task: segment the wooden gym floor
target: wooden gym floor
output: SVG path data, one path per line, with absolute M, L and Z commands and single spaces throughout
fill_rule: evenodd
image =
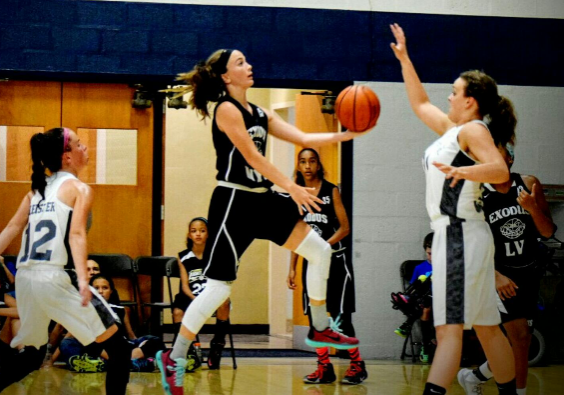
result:
M 225 355 L 220 371 L 212 371 L 202 368 L 193 373 L 186 374 L 184 387 L 186 394 L 213 395 L 252 394 L 284 395 L 291 394 L 324 395 L 363 395 L 367 394 L 400 395 L 421 394 L 430 366 L 392 361 L 366 361 L 369 378 L 361 385 L 349 386 L 336 383 L 328 385 L 307 385 L 302 382 L 302 377 L 315 369 L 315 358 L 238 358 L 238 369 L 234 371 L 230 364 L 232 360 Z M 22 381 L 12 385 L 3 391 L 1 395 L 40 394 L 105 394 L 104 385 L 105 373 L 75 373 L 59 367 L 53 367 L 33 372 Z M 530 370 L 527 395 L 553 395 L 564 394 L 564 365 L 554 365 L 546 367 L 535 367 Z M 163 394 L 159 373 L 132 373 L 127 394 Z M 348 361 L 332 358 L 338 378 L 342 377 L 348 365 Z M 448 394 L 464 395 L 462 388 L 455 381 Z M 485 387 L 486 394 L 498 394 L 494 383 L 490 382 Z

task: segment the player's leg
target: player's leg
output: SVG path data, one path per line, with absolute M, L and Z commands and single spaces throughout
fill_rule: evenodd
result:
M 125 394 L 127 385 L 129 381 L 129 367 L 131 355 L 131 347 L 123 335 L 118 330 L 119 319 L 105 300 L 95 289 L 91 287 L 92 296 L 91 303 L 86 306 L 81 305 L 82 299 L 79 293 L 74 276 L 74 272 L 61 271 L 50 272 L 50 281 L 43 284 L 43 297 L 48 307 L 44 308 L 50 319 L 60 323 L 84 345 L 87 346 L 95 342 L 99 343 L 108 354 L 106 382 L 106 390 L 113 394 Z
M 230 300 L 228 299 L 220 306 L 216 312 L 216 316 L 215 333 L 213 338 L 210 343 L 210 348 L 207 363 L 210 370 L 219 369 L 223 349 L 226 343 L 225 338 L 230 324 L 229 320 L 230 306 Z

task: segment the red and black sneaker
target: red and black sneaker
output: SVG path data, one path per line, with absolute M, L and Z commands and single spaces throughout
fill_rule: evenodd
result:
M 307 345 L 315 348 L 328 347 L 333 347 L 337 349 L 348 349 L 358 347 L 359 343 L 358 339 L 354 337 L 348 337 L 328 327 L 322 331 L 318 331 L 311 327 L 305 341 Z
M 317 362 L 318 366 L 317 369 L 312 373 L 303 377 L 304 383 L 313 384 L 326 384 L 333 383 L 336 379 L 336 378 L 333 366 L 331 363 L 323 363 L 319 361 Z
M 362 383 L 368 376 L 365 366 L 364 361 L 351 361 L 350 365 L 345 374 L 345 376 L 340 383 L 346 384 L 355 385 Z

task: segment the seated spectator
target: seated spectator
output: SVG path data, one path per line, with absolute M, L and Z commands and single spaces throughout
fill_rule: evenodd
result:
M 204 289 L 206 285 L 207 279 L 203 274 L 204 268 L 203 256 L 206 243 L 208 236 L 207 223 L 207 219 L 200 217 L 196 217 L 190 221 L 188 227 L 187 244 L 187 248 L 179 253 L 179 266 L 181 279 L 179 292 L 176 296 L 173 303 L 173 322 L 179 324 L 181 323 L 184 313 L 190 304 Z M 210 370 L 219 369 L 222 351 L 225 345 L 225 336 L 227 332 L 227 325 L 229 324 L 230 300 L 228 299 L 219 307 L 216 313 L 216 332 L 214 337 L 210 343 L 210 351 L 208 357 L 208 366 Z M 191 347 L 188 353 L 188 371 L 195 370 L 202 362 Z
M 432 294 L 425 298 L 421 316 L 417 318 L 421 319 L 422 345 L 420 352 L 420 360 L 425 363 L 429 363 L 432 355 L 432 349 L 436 342 L 434 338 L 434 330 L 432 312 Z M 423 246 L 427 256 L 427 260 L 416 266 L 410 281 L 410 285 L 414 283 L 422 275 L 429 277 L 432 272 L 432 243 L 434 233 L 430 232 L 424 239 Z M 415 321 L 412 317 L 408 317 L 408 319 L 398 328 L 393 332 L 402 337 L 406 337 Z
M 14 294 L 14 287 L 15 279 L 13 274 L 6 264 L 4 257 L 0 256 L 0 359 L 9 358 L 9 354 L 14 351 L 9 346 L 12 339 L 14 338 L 18 331 L 20 326 L 20 321 L 17 309 L 17 303 Z
M 131 360 L 131 369 L 134 371 L 147 371 L 151 372 L 155 369 L 154 358 L 157 351 L 165 349 L 165 345 L 160 338 L 153 336 L 145 336 L 137 338 L 131 327 L 129 319 L 124 308 L 119 303 L 119 297 L 111 278 L 99 274 L 92 277 L 90 281 L 90 285 L 95 288 L 103 299 L 110 304 L 112 309 L 120 319 L 121 324 L 119 329 L 122 333 L 128 339 L 132 349 Z M 68 364 L 70 369 L 82 372 L 96 372 L 103 371 L 105 366 L 105 362 L 108 358 L 107 353 L 96 343 L 83 347 L 70 333 L 66 335 L 54 356 L 54 359 L 60 358 Z

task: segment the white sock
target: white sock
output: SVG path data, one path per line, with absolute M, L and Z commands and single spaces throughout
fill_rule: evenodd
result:
M 490 379 L 493 377 L 493 374 L 489 368 L 487 361 L 479 367 L 479 370 L 485 378 L 489 380 Z
M 526 395 L 526 388 L 521 388 L 523 389 L 517 389 L 517 395 Z

